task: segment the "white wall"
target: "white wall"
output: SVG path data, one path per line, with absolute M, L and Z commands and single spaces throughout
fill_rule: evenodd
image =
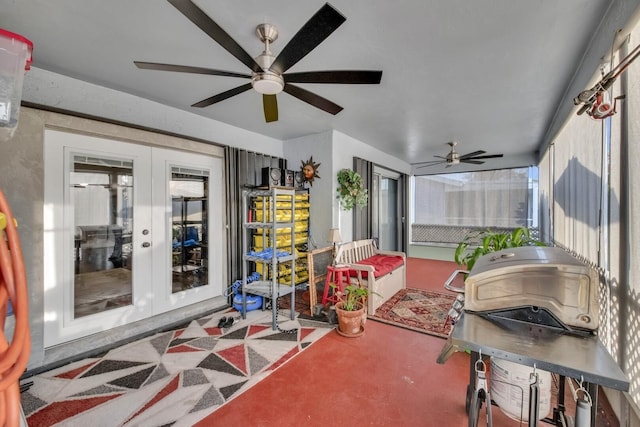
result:
M 159 130 L 204 140 L 219 144 L 255 151 L 274 156 L 282 156 L 282 141 L 241 129 L 230 125 L 142 98 L 75 79 L 38 68 L 33 67 L 25 76 L 23 90 L 23 101 L 106 119 Z
M 340 210 L 336 197 L 338 185 L 337 178 L 337 172 L 343 168 L 353 168 L 353 157 L 359 157 L 389 169 L 408 174 L 411 166 L 405 162 L 387 154 L 341 132 L 330 130 L 323 133 L 308 135 L 303 137 L 285 141 L 283 149 L 290 169 L 299 170 L 302 160 L 307 161 L 312 155 L 314 163 L 322 163 L 318 170 L 321 179 L 316 179 L 310 188 L 311 206 L 311 234 L 319 247 L 328 246 L 327 237 L 329 228 L 339 227 L 341 235 L 343 241 L 351 241 L 353 237 L 353 215 L 351 211 Z
M 353 169 L 353 157 L 358 157 L 374 163 L 380 166 L 403 173 L 409 174 L 411 168 L 409 164 L 401 160 L 370 146 L 363 142 L 337 131 L 333 131 L 333 139 L 332 154 L 333 162 L 332 185 L 334 197 L 332 197 L 331 203 L 334 222 L 340 224 L 340 228 L 341 236 L 343 241 L 349 241 L 353 240 L 353 215 L 351 211 L 344 211 L 339 209 L 338 202 L 335 197 L 335 190 L 338 186 L 337 177 L 337 172 L 341 169 L 346 168 Z
M 329 228 L 338 224 L 332 222 L 331 200 L 333 192 L 331 176 L 333 175 L 332 168 L 333 161 L 332 156 L 332 131 L 327 132 L 309 135 L 299 138 L 284 141 L 283 148 L 289 169 L 300 170 L 302 161 L 307 161 L 312 157 L 315 164 L 321 163 L 317 170 L 320 178 L 315 178 L 309 188 L 311 205 L 310 212 L 310 229 L 311 237 L 319 249 L 328 246 L 327 238 Z

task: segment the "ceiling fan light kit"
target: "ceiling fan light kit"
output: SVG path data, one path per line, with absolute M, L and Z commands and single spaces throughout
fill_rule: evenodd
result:
M 208 15 L 190 0 L 167 0 L 187 18 L 221 46 L 251 70 L 251 75 L 202 67 L 148 62 L 142 61 L 133 61 L 138 68 L 151 70 L 192 73 L 241 78 L 250 78 L 251 82 L 209 97 L 193 104 L 192 107 L 204 108 L 252 89 L 263 95 L 263 105 L 265 122 L 278 121 L 278 109 L 275 95 L 283 91 L 296 98 L 328 113 L 335 115 L 341 111 L 342 107 L 318 95 L 290 83 L 369 84 L 380 84 L 382 71 L 355 70 L 313 71 L 285 74 L 288 69 L 292 67 L 314 49 L 346 21 L 345 17 L 328 3 L 319 9 L 298 31 L 277 56 L 272 55 L 269 46 L 278 38 L 278 30 L 271 24 L 261 24 L 257 26 L 256 33 L 260 41 L 264 43 L 264 51 L 254 59 Z
M 281 76 L 267 72 L 262 73 L 256 73 L 252 78 L 251 83 L 253 88 L 258 92 L 265 95 L 274 95 L 279 93 L 283 90 L 284 86 L 284 81 Z

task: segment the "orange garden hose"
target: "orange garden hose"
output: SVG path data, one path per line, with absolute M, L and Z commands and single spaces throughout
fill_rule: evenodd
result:
M 0 426 L 14 427 L 20 425 L 21 415 L 19 380 L 25 369 L 29 358 L 30 350 L 30 337 L 28 321 L 28 298 L 26 282 L 26 276 L 21 248 L 14 220 L 3 192 L 0 189 Z M 5 337 L 5 322 L 10 301 L 15 317 L 14 332 L 10 343 Z

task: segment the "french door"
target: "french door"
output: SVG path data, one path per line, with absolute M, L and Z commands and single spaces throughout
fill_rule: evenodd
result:
M 45 346 L 51 346 L 123 325 L 222 294 L 221 238 L 211 243 L 209 233 L 222 234 L 221 202 L 222 198 L 222 163 L 220 158 L 134 144 L 97 137 L 47 130 L 45 136 Z

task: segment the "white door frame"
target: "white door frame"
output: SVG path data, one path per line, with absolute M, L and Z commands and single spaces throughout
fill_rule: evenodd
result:
M 224 239 L 218 236 L 224 236 L 223 161 L 218 157 L 178 151 L 113 140 L 107 138 L 46 129 L 44 149 L 45 159 L 44 214 L 44 348 L 49 347 L 127 324 L 223 294 L 223 281 Z M 72 255 L 74 250 L 73 209 L 69 195 L 69 173 L 73 163 L 73 153 L 90 154 L 107 158 L 134 160 L 134 225 L 132 240 L 134 258 L 132 266 L 133 304 L 74 319 L 73 314 L 73 288 L 74 272 Z M 171 225 L 170 221 L 171 201 L 167 186 L 171 176 L 171 165 L 191 166 L 210 170 L 209 224 L 210 236 L 209 255 L 209 285 L 177 293 L 171 294 Z M 143 242 L 150 242 L 150 246 L 143 249 Z M 150 230 L 148 234 L 143 234 L 143 230 Z M 164 205 L 158 206 L 160 200 Z
M 151 271 L 151 251 L 142 249 L 143 236 L 142 229 L 151 229 L 151 193 L 143 188 L 151 188 L 150 166 L 150 148 L 102 138 L 46 129 L 45 134 L 45 179 L 44 246 L 45 250 L 44 275 L 44 346 L 48 347 L 148 317 L 152 312 L 152 293 L 150 280 L 140 280 L 145 271 Z M 135 213 L 132 240 L 134 247 L 132 264 L 133 304 L 79 318 L 74 320 L 73 286 L 74 280 L 73 258 L 74 244 L 73 205 L 71 201 L 69 177 L 74 154 L 92 154 L 96 156 L 113 159 L 133 160 L 134 197 Z

